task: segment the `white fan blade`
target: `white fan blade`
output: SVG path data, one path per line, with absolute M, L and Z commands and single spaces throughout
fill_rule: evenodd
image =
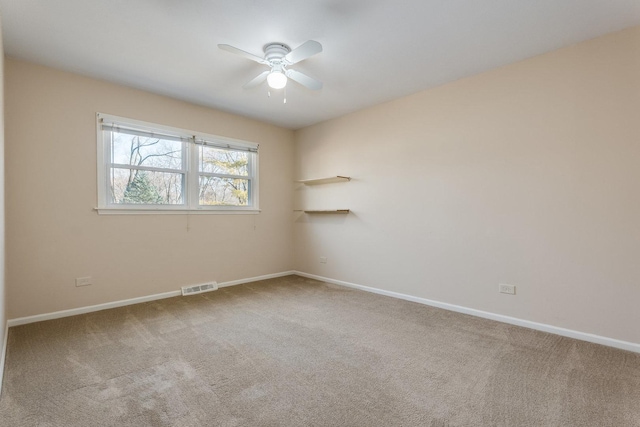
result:
M 319 90 L 323 88 L 323 83 L 304 74 L 298 71 L 290 69 L 287 69 L 285 75 L 290 78 L 296 82 L 312 90 Z
M 322 52 L 322 46 L 318 41 L 309 40 L 287 54 L 284 59 L 289 65 L 294 64 L 310 57 L 318 53 Z
M 265 59 L 252 54 L 227 44 L 218 44 L 218 47 L 223 50 L 242 56 L 246 58 L 262 64 L 269 64 Z
M 263 72 L 250 81 L 246 83 L 243 87 L 245 89 L 249 89 L 257 86 L 264 82 L 270 72 L 269 70 Z

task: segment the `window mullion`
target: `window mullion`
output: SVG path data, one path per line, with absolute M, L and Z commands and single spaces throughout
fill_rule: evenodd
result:
M 190 200 L 189 185 L 190 181 L 188 173 L 189 171 L 189 161 L 188 144 L 183 141 L 181 146 L 182 162 L 181 166 L 184 172 L 182 176 L 182 191 L 183 203 L 186 207 L 190 207 Z
M 251 206 L 255 205 L 254 190 L 254 180 L 250 179 L 248 183 L 248 201 Z M 252 154 L 248 156 L 248 172 L 252 179 L 255 175 L 254 164 L 254 160 L 255 156 Z
M 189 180 L 189 186 L 188 190 L 189 194 L 189 207 L 192 209 L 197 209 L 199 206 L 199 179 L 198 172 L 199 168 L 198 164 L 199 160 L 199 146 L 195 144 L 188 144 L 189 148 L 189 166 L 188 170 Z

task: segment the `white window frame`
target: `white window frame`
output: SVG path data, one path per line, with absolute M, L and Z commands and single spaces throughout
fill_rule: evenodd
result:
M 259 205 L 258 160 L 258 144 L 240 140 L 167 126 L 101 113 L 96 113 L 97 144 L 97 183 L 98 205 L 96 209 L 99 214 L 255 214 L 260 212 Z M 111 203 L 110 196 L 111 145 L 106 132 L 102 130 L 103 122 L 129 129 L 136 129 L 161 135 L 183 138 L 183 166 L 181 170 L 165 170 L 172 173 L 184 173 L 183 196 L 183 205 L 165 205 L 125 204 Z M 202 144 L 218 148 L 250 152 L 248 170 L 249 175 L 235 177 L 249 180 L 248 206 L 199 205 L 199 175 L 234 177 L 229 175 L 200 172 L 198 163 L 199 157 L 199 148 Z

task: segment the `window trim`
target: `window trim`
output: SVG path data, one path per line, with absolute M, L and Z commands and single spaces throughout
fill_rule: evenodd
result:
M 259 144 L 231 138 L 162 125 L 103 113 L 96 113 L 97 157 L 97 198 L 98 203 L 95 209 L 99 214 L 260 214 L 259 203 L 259 159 L 258 150 Z M 110 145 L 104 137 L 102 126 L 104 122 L 119 125 L 129 130 L 136 129 L 152 133 L 157 132 L 158 137 L 164 136 L 179 139 L 184 142 L 183 149 L 184 153 L 183 162 L 186 169 L 174 169 L 171 173 L 184 173 L 184 185 L 183 192 L 184 204 L 178 205 L 155 205 L 121 204 L 109 203 L 109 195 Z M 200 145 L 206 145 L 220 148 L 251 152 L 248 177 L 243 176 L 238 178 L 249 180 L 249 206 L 239 206 L 199 205 L 199 175 L 206 175 L 220 176 L 225 174 L 200 173 L 198 163 L 198 153 Z M 130 168 L 130 164 L 123 167 Z

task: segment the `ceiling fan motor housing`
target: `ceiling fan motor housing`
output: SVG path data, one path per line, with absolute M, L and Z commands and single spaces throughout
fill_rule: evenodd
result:
M 271 43 L 264 46 L 265 58 L 270 64 L 278 64 L 284 62 L 283 60 L 284 56 L 288 54 L 291 50 L 287 45 L 280 43 Z

